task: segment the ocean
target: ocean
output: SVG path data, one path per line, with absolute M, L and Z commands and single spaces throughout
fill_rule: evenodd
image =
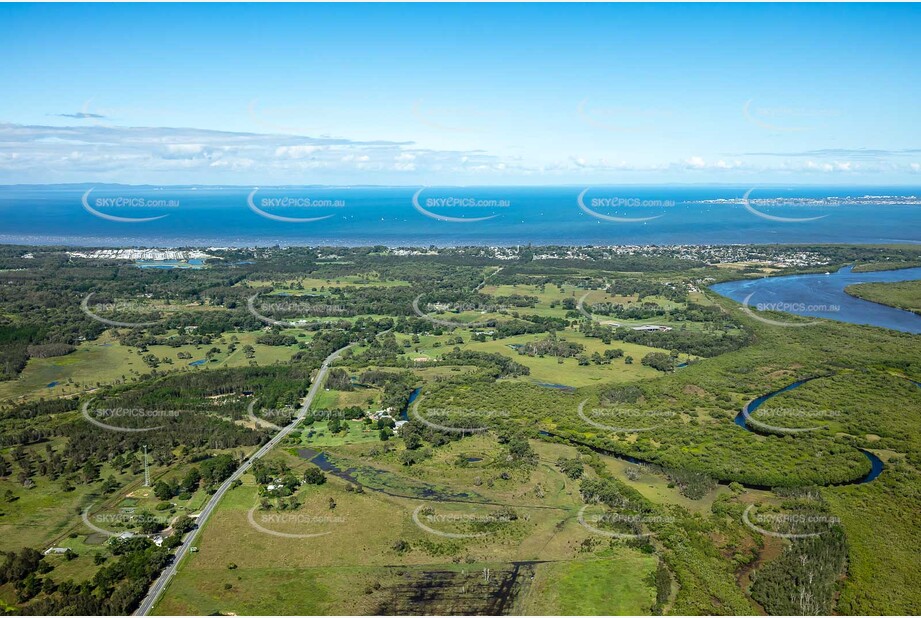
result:
M 7 244 L 59 244 L 108 247 L 229 247 L 319 245 L 453 246 L 466 245 L 630 245 L 820 243 L 921 243 L 921 188 L 887 187 L 616 186 L 574 187 L 275 187 L 256 190 L 251 187 L 172 187 L 97 185 L 20 186 L 0 186 L 0 242 Z

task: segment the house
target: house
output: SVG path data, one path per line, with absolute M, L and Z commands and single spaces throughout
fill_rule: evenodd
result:
M 665 332 L 673 330 L 671 327 L 656 325 L 644 325 L 632 327 L 632 330 L 639 331 L 650 331 Z
M 43 552 L 43 555 L 60 554 L 65 554 L 68 550 L 68 548 L 58 547 L 50 547 Z
M 393 418 L 393 414 L 394 410 L 393 407 L 388 407 L 388 408 L 376 411 L 377 412 L 371 412 L 369 415 L 372 420 L 378 420 L 382 418 Z

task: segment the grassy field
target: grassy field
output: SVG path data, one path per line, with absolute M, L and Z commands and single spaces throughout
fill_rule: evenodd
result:
M 437 336 L 394 333 L 402 352 L 399 364 L 374 353 L 378 367 L 354 359 L 366 346 L 355 346 L 339 363 L 354 379 L 370 368 L 416 375 L 421 413 L 451 408 L 486 418 L 490 431 L 439 444 L 430 431 L 410 462 L 401 437 L 384 440 L 363 421 L 343 421 L 347 431 L 330 434 L 326 418 L 299 428 L 265 458 L 286 464 L 297 479 L 316 462 L 332 468 L 324 485 L 302 485 L 291 498 L 274 498 L 248 474 L 222 500 L 208 524 L 194 533 L 197 551 L 189 554 L 156 609 L 157 614 L 640 615 L 654 611 L 656 567 L 666 566 L 673 590 L 666 614 L 747 614 L 757 609 L 746 594 L 783 547 L 744 526 L 740 513 L 749 505 L 784 507 L 789 486 L 816 487 L 847 533 L 847 570 L 838 573 L 832 614 L 917 614 L 921 604 L 916 578 L 921 525 L 918 388 L 920 354 L 912 335 L 840 323 L 786 330 L 749 319 L 734 304 L 703 289 L 690 295 L 692 301 L 718 306 L 751 332 L 748 344 L 665 374 L 642 365 L 641 359 L 656 348 L 586 337 L 568 326 L 556 336 L 581 345 L 585 356 L 619 348 L 634 361 L 579 365 L 578 359 L 520 355 L 515 347 L 548 338 L 547 332 L 476 343 L 465 328 Z M 168 519 L 199 510 L 208 498 L 204 490 L 162 503 L 134 472 L 117 473 L 103 464 L 102 478 L 114 474 L 120 487 L 100 497 L 100 482 L 83 482 L 79 465 L 66 484 L 38 473 L 41 460 L 32 465 L 36 487 L 25 489 L 18 462 L 0 484 L 0 494 L 13 493 L 0 507 L 0 549 L 70 547 L 79 557 L 49 556 L 55 582 L 91 578 L 107 537 L 85 526 L 80 516 L 88 506 L 98 525 L 114 532 L 137 529 L 130 517 L 143 510 Z M 120 345 L 113 330 L 64 357 L 32 360 L 17 381 L 0 384 L 0 397 L 74 396 L 103 384 L 135 380 L 151 371 L 143 354 L 159 357 L 158 373 L 286 362 L 303 346 L 264 346 L 254 342 L 264 331 L 225 334 L 206 346 L 153 346 L 143 352 Z M 559 459 L 582 458 L 585 479 L 611 479 L 611 493 L 637 491 L 651 512 L 672 516 L 669 522 L 642 525 L 654 535 L 647 541 L 611 540 L 578 523 L 586 486 L 560 472 Z M 333 295 L 331 288 L 405 285 L 375 274 L 251 281 L 237 285 L 270 286 L 279 294 Z M 732 423 L 745 401 L 816 374 L 824 376 L 770 399 L 753 416 L 798 428 L 821 420 L 821 431 L 780 437 L 747 432 Z M 582 298 L 583 287 L 520 285 L 484 285 L 486 294 L 537 296 L 538 306 L 517 311 L 564 318 L 562 300 Z M 492 381 L 485 366 L 426 366 L 455 348 L 502 355 L 531 369 L 529 375 Z M 576 411 L 581 400 L 630 416 L 667 411 L 661 423 L 643 433 L 587 425 Z M 382 408 L 382 388 L 360 386 L 350 391 L 319 389 L 313 411 L 357 406 L 366 412 Z M 154 467 L 153 478 L 182 478 L 191 466 L 179 438 L 169 467 Z M 860 479 L 870 465 L 857 449 L 871 449 L 886 466 L 871 484 L 833 485 Z M 591 452 L 590 447 L 661 463 L 670 473 Z M 636 299 L 592 291 L 585 303 L 633 303 Z M 64 450 L 54 425 L 70 417 L 58 416 L 46 421 L 52 446 Z M 517 458 L 520 433 L 537 456 L 526 464 Z M 897 292 L 887 284 L 884 294 L 918 300 L 918 289 Z M 703 332 L 714 323 L 733 331 L 729 321 L 685 324 Z M 560 280 L 599 275 L 575 267 Z M 482 320 L 484 315 L 468 311 L 446 319 Z M 0 585 L 0 600 L 13 600 L 16 590 Z M 306 346 L 313 334 L 289 329 Z M 29 461 L 6 448 L 4 460 Z M 684 282 L 698 275 L 679 273 L 671 280 Z M 242 353 L 245 344 L 255 347 L 254 360 Z M 44 442 L 22 447 L 41 454 Z M 708 488 L 693 500 L 695 482 Z M 650 298 L 666 308 L 678 306 L 661 298 Z M 539 428 L 555 434 L 535 441 Z
M 915 267 L 921 265 L 921 262 L 915 261 L 887 261 L 885 262 L 869 262 L 856 264 L 853 268 L 852 272 L 870 272 L 892 270 Z
M 704 514 L 709 513 L 714 502 L 718 496 L 730 494 L 729 490 L 726 486 L 718 485 L 705 496 L 697 501 L 686 497 L 663 475 L 650 472 L 647 468 L 635 465 L 621 459 L 601 456 L 602 460 L 610 471 L 623 482 L 636 490 L 651 502 L 663 505 L 667 504 L 678 505 L 692 512 Z M 629 468 L 635 468 L 639 470 L 639 475 L 636 481 L 628 479 L 623 472 Z
M 658 372 L 639 363 L 642 357 L 651 352 L 664 351 L 658 349 L 619 341 L 607 346 L 599 339 L 586 337 L 580 333 L 567 332 L 559 334 L 561 338 L 584 346 L 584 353 L 590 356 L 595 352 L 602 353 L 607 349 L 623 349 L 626 355 L 622 358 L 616 359 L 610 364 L 580 366 L 576 358 L 559 359 L 551 356 L 535 357 L 520 354 L 509 346 L 547 338 L 545 334 L 515 336 L 496 341 L 476 342 L 467 344 L 465 349 L 503 354 L 530 368 L 530 375 L 519 379 L 534 382 L 579 387 L 606 382 L 619 382 L 632 381 L 655 376 Z M 634 363 L 628 365 L 625 361 L 626 356 L 633 356 Z
M 26 368 L 16 380 L 0 382 L 0 399 L 34 399 L 55 397 L 85 392 L 102 385 L 135 380 L 152 369 L 141 359 L 146 354 L 153 354 L 161 360 L 157 371 L 198 370 L 217 367 L 234 367 L 249 366 L 251 359 L 261 366 L 289 360 L 298 350 L 293 346 L 269 346 L 255 343 L 261 332 L 226 333 L 210 345 L 187 345 L 176 347 L 153 344 L 145 354 L 135 348 L 121 345 L 111 331 L 106 331 L 97 340 L 82 342 L 74 353 L 59 357 L 30 359 Z M 283 333 L 296 336 L 300 342 L 308 343 L 312 335 L 297 329 L 284 329 Z M 193 367 L 190 363 L 206 359 L 206 353 L 213 347 L 221 348 L 221 352 L 213 355 L 209 361 Z M 242 350 L 245 345 L 251 345 L 255 351 L 253 359 L 247 358 Z M 236 336 L 236 350 L 230 353 L 228 347 Z M 180 353 L 191 355 L 192 359 L 179 359 Z
M 319 393 L 311 406 L 311 410 L 326 410 L 356 406 L 360 407 L 367 411 L 375 411 L 381 400 L 382 393 L 380 388 L 357 386 L 351 391 L 343 391 L 327 389 Z
M 519 284 L 521 285 L 487 285 L 480 291 L 497 297 L 519 295 L 536 297 L 538 301 L 534 307 L 514 308 L 522 314 L 533 314 L 545 317 L 555 317 L 564 318 L 568 311 L 561 306 L 563 299 L 570 298 L 578 302 L 584 297 L 583 308 L 590 313 L 592 304 L 620 304 L 627 306 L 638 304 L 637 296 L 620 296 L 609 294 L 601 290 L 588 290 L 572 286 L 557 286 L 551 283 L 544 286 Z M 657 324 L 671 325 L 670 322 L 659 319 L 637 320 L 627 320 L 599 315 L 596 320 L 603 323 L 619 323 L 625 325 Z M 674 309 L 682 305 L 659 296 L 644 297 L 643 302 L 653 302 L 666 309 Z M 687 322 L 681 324 L 687 326 Z
M 653 556 L 635 551 L 621 550 L 598 558 L 540 565 L 537 571 L 529 593 L 523 602 L 522 614 L 528 615 L 648 615 L 655 600 L 655 592 L 646 580 L 656 567 L 657 559 Z
M 845 292 L 855 297 L 921 314 L 921 281 L 908 281 L 904 282 L 878 283 L 866 283 L 847 286 Z
M 270 279 L 249 279 L 239 284 L 254 288 L 267 287 L 273 288 L 273 294 L 306 295 L 320 293 L 326 293 L 328 288 L 339 287 L 394 287 L 412 285 L 407 281 L 388 279 L 381 279 L 378 273 L 370 272 L 362 275 L 346 275 L 328 279 L 305 277 L 282 280 Z
M 364 494 L 347 491 L 345 481 L 329 474 L 327 484 L 302 488 L 297 495 L 304 501 L 294 517 L 290 512 L 252 511 L 257 524 L 272 531 L 290 534 L 326 534 L 318 537 L 293 538 L 278 536 L 252 526 L 247 516 L 258 503 L 258 489 L 248 475 L 243 485 L 229 493 L 197 541 L 199 552 L 190 555 L 156 610 L 158 614 L 227 612 L 240 613 L 365 613 L 407 604 L 417 614 L 444 607 L 442 603 L 480 582 L 484 589 L 456 610 L 470 609 L 497 592 L 493 588 L 516 561 L 565 561 L 542 576 L 545 565 L 536 566 L 533 582 L 521 577 L 519 603 L 535 612 L 575 611 L 586 606 L 577 589 L 588 585 L 598 613 L 648 613 L 653 593 L 645 581 L 655 566 L 655 559 L 618 545 L 597 559 L 580 551 L 582 541 L 592 535 L 575 520 L 579 502 L 576 485 L 549 464 L 562 454 L 574 456 L 575 450 L 567 446 L 534 442 L 542 463 L 526 478 L 477 484 L 476 477 L 493 477 L 499 449 L 494 439 L 478 436 L 440 448 L 436 457 L 408 470 L 393 461 L 388 453 L 372 458 L 370 464 L 394 476 L 394 485 L 404 487 L 436 477 L 446 489 L 482 496 L 471 502 L 396 497 L 365 483 Z M 421 585 L 438 573 L 440 592 L 424 603 L 403 598 L 406 585 Z M 470 522 L 496 512 L 503 503 L 515 510 L 518 520 L 478 525 Z M 312 463 L 278 450 L 269 457 L 285 459 L 297 474 Z M 356 462 L 367 461 L 367 445 L 357 444 L 342 447 Z M 423 529 L 415 522 L 412 514 L 424 505 L 432 509 Z M 302 576 L 305 589 L 301 595 L 289 592 L 296 573 Z M 459 454 L 483 460 L 472 465 L 457 467 Z M 613 583 L 623 593 L 602 602 L 601 598 Z M 481 576 L 486 567 L 496 574 L 495 582 L 486 583 Z M 439 534 L 472 534 L 486 530 L 483 536 L 451 538 Z M 548 583 L 561 578 L 565 585 L 557 590 Z M 397 480 L 403 474 L 411 474 L 404 483 Z M 400 564 L 398 572 L 387 565 Z
M 363 443 L 380 443 L 379 430 L 368 425 L 361 421 L 343 421 L 341 426 L 347 427 L 347 431 L 331 434 L 328 429 L 324 420 L 319 420 L 309 426 L 303 426 L 301 437 L 297 444 L 311 448 L 324 448 Z
M 623 382 L 655 376 L 658 372 L 639 363 L 642 357 L 651 352 L 661 352 L 665 350 L 623 342 L 614 342 L 606 346 L 600 339 L 587 337 L 579 333 L 566 331 L 560 334 L 560 338 L 585 346 L 584 353 L 590 356 L 595 352 L 602 353 L 607 349 L 621 348 L 625 353 L 624 358 L 616 359 L 610 364 L 579 366 L 577 358 L 564 358 L 561 363 L 555 356 L 533 357 L 520 354 L 511 347 L 546 338 L 546 334 L 521 335 L 495 341 L 477 342 L 466 341 L 461 349 L 502 354 L 530 368 L 531 374 L 518 379 L 525 381 L 579 387 L 606 382 Z M 436 359 L 456 346 L 449 342 L 456 338 L 456 333 L 442 336 L 423 335 L 403 354 L 410 359 Z M 626 356 L 633 356 L 634 363 L 628 365 L 625 361 Z M 397 336 L 398 341 L 410 341 L 409 336 Z

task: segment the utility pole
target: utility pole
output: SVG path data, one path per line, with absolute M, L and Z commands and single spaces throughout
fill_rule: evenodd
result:
M 147 450 L 147 444 L 144 447 L 144 486 L 149 488 L 150 484 L 150 478 L 148 461 Z

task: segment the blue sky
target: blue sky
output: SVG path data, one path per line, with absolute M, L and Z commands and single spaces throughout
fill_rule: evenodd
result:
M 8 5 L 0 5 L 0 84 L 0 183 L 91 182 L 237 184 L 513 184 L 644 183 L 921 184 L 921 6 L 905 4 L 754 4 L 326 5 Z

